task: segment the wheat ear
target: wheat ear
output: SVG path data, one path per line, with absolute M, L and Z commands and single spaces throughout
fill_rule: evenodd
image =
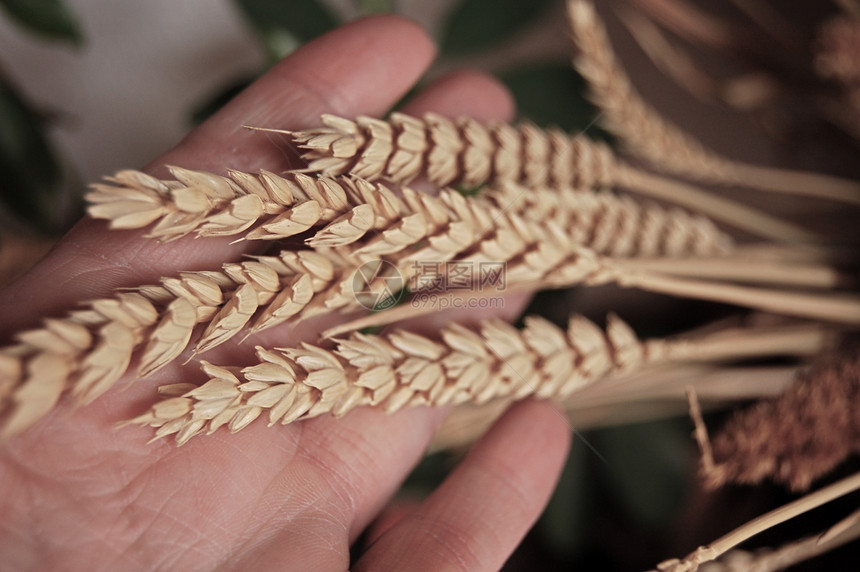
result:
M 92 215 L 111 219 L 113 226 L 128 228 L 148 224 L 153 216 L 139 217 L 139 202 L 158 201 L 153 211 L 162 214 L 153 234 L 175 238 L 195 228 L 200 236 L 210 236 L 216 227 L 221 234 L 238 234 L 254 226 L 245 238 L 277 239 L 297 234 L 326 221 L 328 225 L 315 231 L 305 242 L 312 247 L 336 247 L 357 242 L 371 231 L 379 231 L 354 250 L 358 256 L 389 254 L 416 244 L 442 223 L 450 222 L 445 210 L 452 208 L 451 190 L 444 193 L 448 206 L 406 188 L 402 189 L 402 200 L 385 187 L 356 178 L 312 178 L 297 173 L 281 177 L 268 173 L 256 176 L 234 171 L 227 178 L 203 172 L 194 172 L 173 168 L 180 181 L 159 181 L 140 172 L 124 171 L 111 179 L 115 185 L 99 185 L 88 196 Z M 667 254 L 670 244 L 660 240 L 667 226 L 684 229 L 701 253 L 711 253 L 713 244 L 728 248 L 730 239 L 705 218 L 690 215 L 677 209 L 665 211 L 655 205 L 637 203 L 630 199 L 603 193 L 595 196 L 571 186 L 530 190 L 513 182 L 502 182 L 480 197 L 501 211 L 517 213 L 537 221 L 553 220 L 576 233 L 577 239 L 597 251 L 620 256 L 647 256 Z M 234 205 L 250 197 L 258 208 L 246 211 L 238 225 L 227 225 L 225 215 L 235 211 Z M 197 207 L 189 206 L 188 194 L 201 198 Z M 224 189 L 232 189 L 232 199 L 207 199 L 227 194 Z M 192 210 L 193 222 L 182 217 Z
M 176 180 L 160 180 L 139 171 L 120 171 L 104 183 L 93 185 L 86 198 L 90 204 L 88 212 L 92 217 L 109 220 L 112 228 L 142 228 L 156 222 L 148 235 L 165 240 L 173 240 L 193 232 L 200 236 L 229 236 L 244 233 L 244 238 L 271 240 L 294 236 L 321 225 L 307 241 L 312 246 L 338 246 L 358 240 L 369 230 L 389 227 L 401 216 L 402 205 L 398 198 L 384 186 L 349 177 L 315 178 L 299 173 L 291 173 L 281 176 L 263 170 L 258 176 L 233 170 L 225 177 L 206 172 L 169 167 Z
M 706 331 L 685 333 L 683 337 L 691 341 L 695 349 L 694 361 L 683 361 L 683 355 L 676 354 L 663 363 L 617 375 L 611 375 L 577 391 L 559 402 L 579 430 L 605 425 L 646 420 L 684 414 L 684 390 L 692 387 L 705 399 L 724 405 L 731 402 L 741 402 L 778 396 L 791 384 L 797 374 L 797 365 L 729 365 L 726 360 L 743 358 L 740 348 L 746 348 L 746 357 L 775 356 L 781 355 L 805 359 L 812 358 L 834 347 L 840 337 L 817 322 L 754 328 L 719 325 Z M 483 434 L 511 403 L 511 399 L 499 399 L 485 405 L 464 404 L 453 409 L 434 438 L 431 448 L 435 450 L 459 448 L 469 444 Z
M 619 185 L 638 193 L 674 203 L 713 217 L 731 226 L 768 238 L 797 242 L 814 240 L 814 235 L 805 229 L 747 206 L 713 195 L 688 184 L 645 173 L 618 160 L 606 144 L 591 141 L 583 135 L 571 136 L 555 129 L 543 130 L 529 123 L 514 126 L 500 123 L 486 125 L 469 118 L 454 120 L 431 114 L 421 119 L 394 112 L 388 120 L 360 117 L 354 121 L 331 115 L 323 115 L 321 127 L 298 132 L 288 132 L 304 151 L 303 156 L 309 163 L 309 170 L 331 177 L 347 173 L 371 180 L 382 179 L 404 184 L 418 177 L 426 177 L 434 184 L 473 187 L 486 183 L 518 182 L 528 187 L 576 188 L 587 189 Z M 492 195 L 492 188 L 483 192 Z
M 720 184 L 735 185 L 761 190 L 800 195 L 860 205 L 860 183 L 831 176 L 750 165 L 722 157 L 707 149 L 698 141 L 661 117 L 636 91 L 614 54 L 605 29 L 592 4 L 584 0 L 568 0 L 568 11 L 574 40 L 580 53 L 574 63 L 590 86 L 593 99 L 603 113 L 602 119 L 609 130 L 621 139 L 630 152 L 644 159 L 657 168 L 697 179 Z
M 492 399 L 563 398 L 604 376 L 634 371 L 645 364 L 663 361 L 718 360 L 784 353 L 786 336 L 797 336 L 797 331 L 783 332 L 774 329 L 733 331 L 704 337 L 640 341 L 627 324 L 610 315 L 605 332 L 581 316 L 574 316 L 565 331 L 540 318 L 528 318 L 522 331 L 498 320 L 487 320 L 474 330 L 454 323 L 442 330 L 437 340 L 400 330 L 377 336 L 355 333 L 336 341 L 334 351 L 305 343 L 299 348 L 273 350 L 258 348 L 259 363 L 242 369 L 204 366 L 211 379 L 201 387 L 168 386 L 166 398 L 132 422 L 158 427 L 157 438 L 173 434 L 181 444 L 202 431 L 211 432 L 224 425 L 237 432 L 266 411 L 270 425 L 331 413 L 341 415 L 360 405 L 381 405 L 389 413 L 413 405 L 437 406 L 466 403 L 484 404 Z M 820 336 L 803 336 L 801 351 L 810 343 L 819 344 Z
M 221 271 L 183 272 L 177 277 L 164 277 L 159 285 L 145 286 L 107 298 L 89 302 L 87 309 L 71 313 L 66 319 L 47 319 L 42 328 L 23 332 L 16 336 L 17 344 L 0 350 L 0 401 L 7 415 L 3 432 L 10 434 L 29 426 L 50 410 L 65 390 L 70 389 L 81 401 L 88 402 L 105 392 L 127 371 L 134 352 L 143 346 L 138 373 L 145 376 L 173 361 L 186 349 L 198 324 L 208 323 L 195 351 L 205 351 L 231 337 L 247 326 L 253 331 L 281 323 L 300 311 L 305 311 L 315 292 L 326 288 L 335 273 L 331 258 L 307 251 L 296 253 L 286 252 L 277 257 L 258 257 L 252 261 L 225 264 Z

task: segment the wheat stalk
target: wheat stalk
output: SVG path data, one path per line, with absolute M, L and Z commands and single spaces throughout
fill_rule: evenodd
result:
M 828 552 L 853 541 L 860 537 L 860 526 L 855 526 L 831 538 L 829 534 L 842 525 L 842 521 L 832 527 L 820 533 L 785 544 L 776 548 L 759 549 L 754 552 L 749 552 L 739 549 L 731 550 L 717 561 L 705 563 L 701 568 L 704 572 L 747 572 L 751 570 L 758 572 L 773 572 L 785 569 Z M 851 515 L 856 519 L 857 513 Z
M 826 290 L 787 290 L 779 288 L 753 287 L 713 280 L 690 278 L 684 276 L 695 272 L 696 264 L 687 270 L 667 267 L 677 275 L 660 272 L 663 261 L 654 261 L 654 271 L 649 271 L 649 260 L 601 256 L 588 248 L 572 242 L 558 226 L 551 223 L 536 226 L 530 235 L 532 240 L 526 244 L 511 242 L 510 247 L 500 250 L 509 254 L 505 260 L 506 293 L 546 288 L 562 288 L 577 285 L 600 285 L 613 283 L 622 286 L 679 297 L 731 304 L 787 316 L 853 325 L 860 325 L 860 298 L 852 294 L 836 293 Z M 336 326 L 323 333 L 324 337 L 332 337 L 352 330 L 383 325 L 433 312 L 439 307 L 464 307 L 465 301 L 484 294 L 456 291 L 435 292 L 429 297 L 418 290 L 414 303 L 389 309 Z M 775 279 L 784 283 L 819 284 L 827 286 L 841 280 L 832 269 L 816 268 L 821 274 L 807 280 L 790 278 L 793 269 L 802 270 L 803 266 L 772 264 L 748 265 L 739 272 L 731 267 L 710 269 L 705 266 L 704 276 L 718 274 L 724 278 L 766 283 Z M 720 266 L 721 258 L 715 257 L 714 261 Z
M 794 194 L 855 204 L 860 204 L 860 183 L 844 179 L 811 173 L 754 166 L 725 158 L 707 149 L 697 140 L 663 118 L 638 94 L 615 56 L 606 32 L 591 3 L 584 0 L 568 0 L 569 17 L 574 39 L 580 53 L 575 62 L 576 67 L 589 84 L 594 101 L 602 111 L 602 119 L 607 128 L 621 139 L 630 152 L 646 160 L 654 167 L 700 180 L 722 184 L 743 186 L 760 190 Z
M 421 119 L 394 112 L 388 120 L 360 116 L 354 121 L 331 115 L 322 116 L 323 127 L 289 133 L 304 151 L 303 158 L 309 162 L 308 170 L 331 176 L 350 174 L 372 180 L 382 179 L 401 184 L 408 183 L 418 177 L 427 177 L 433 184 L 473 187 L 486 183 L 517 182 L 532 188 L 568 188 L 587 189 L 617 185 L 651 197 L 673 202 L 759 236 L 788 241 L 810 241 L 815 238 L 810 232 L 778 218 L 685 184 L 643 172 L 619 161 L 605 144 L 591 141 L 582 134 L 571 136 L 555 129 L 543 130 L 527 122 L 516 126 L 501 123 L 483 124 L 470 118 L 452 120 L 429 113 Z M 493 188 L 485 190 L 483 194 L 493 194 Z
M 485 321 L 473 330 L 455 323 L 444 328 L 436 340 L 403 330 L 377 336 L 355 333 L 335 341 L 334 351 L 306 343 L 297 348 L 273 350 L 257 348 L 259 363 L 242 369 L 203 365 L 211 380 L 199 387 L 190 388 L 184 384 L 167 386 L 164 400 L 132 422 L 157 427 L 156 438 L 174 434 L 181 444 L 202 431 L 211 433 L 224 424 L 236 432 L 266 412 L 270 426 L 329 413 L 339 416 L 360 405 L 379 405 L 389 412 L 416 405 L 440 406 L 467 403 L 483 404 L 495 399 L 562 398 L 607 375 L 627 372 L 659 361 L 721 360 L 785 352 L 785 335 L 770 329 L 725 332 L 706 337 L 640 341 L 623 321 L 610 315 L 605 332 L 580 315 L 572 317 L 567 332 L 540 318 L 528 318 L 522 331 L 496 319 Z M 811 341 L 805 337 L 803 350 Z M 820 335 L 810 343 L 819 344 Z
M 715 560 L 736 546 L 754 536 L 777 525 L 792 519 L 811 510 L 860 489 L 860 472 L 855 474 L 809 494 L 750 521 L 706 546 L 702 546 L 684 558 L 664 561 L 656 567 L 662 572 L 695 572 L 701 564 Z
M 243 233 L 246 239 L 273 240 L 293 236 L 322 225 L 305 241 L 312 246 L 338 246 L 358 240 L 369 230 L 389 227 L 400 217 L 403 206 L 398 198 L 387 188 L 354 178 L 315 178 L 299 173 L 291 173 L 281 176 L 263 170 L 258 176 L 232 170 L 227 177 L 205 172 L 169 167 L 176 180 L 160 180 L 139 171 L 125 170 L 107 178 L 107 183 L 95 184 L 86 196 L 90 204 L 88 211 L 91 217 L 109 220 L 112 228 L 143 228 L 157 221 L 148 234 L 166 241 L 176 239 L 193 232 L 200 236 L 229 236 Z

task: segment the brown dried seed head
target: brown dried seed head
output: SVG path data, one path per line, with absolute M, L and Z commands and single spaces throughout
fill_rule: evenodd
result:
M 860 359 L 855 351 L 835 357 L 830 356 L 799 376 L 795 382 L 778 398 L 761 402 L 738 412 L 713 438 L 713 454 L 717 465 L 703 475 L 711 487 L 729 483 L 757 484 L 765 480 L 772 480 L 786 485 L 794 491 L 806 490 L 816 480 L 829 472 L 849 456 L 857 452 L 860 441 L 860 408 L 856 402 L 860 392 Z

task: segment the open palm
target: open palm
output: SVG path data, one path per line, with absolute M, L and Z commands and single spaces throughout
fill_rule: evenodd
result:
M 140 427 L 116 427 L 148 407 L 158 384 L 204 380 L 191 364 L 169 366 L 147 379 L 132 382 L 131 376 L 89 406 L 77 407 L 69 399 L 34 427 L 0 444 L 0 569 L 225 569 L 340 570 L 350 567 L 350 547 L 382 510 L 424 450 L 445 412 L 414 407 L 391 415 L 363 407 L 338 420 L 325 416 L 274 429 L 259 421 L 233 436 L 222 430 L 179 447 L 167 440 L 147 444 L 153 433 Z M 241 127 L 247 125 L 297 129 L 315 125 L 321 113 L 382 115 L 411 87 L 432 59 L 433 47 L 418 27 L 397 17 L 376 17 L 355 22 L 301 48 L 146 170 L 160 177 L 168 164 L 223 173 L 227 167 L 252 172 L 262 168 L 279 171 L 298 165 L 286 147 Z M 539 513 L 555 482 L 568 442 L 567 426 L 549 405 L 529 401 L 511 410 L 428 500 L 374 538 L 354 565 L 356 569 L 401 570 L 490 570 L 499 568 Z M 143 239 L 140 232 L 107 231 L 103 223 L 84 220 L 32 271 L 0 294 L 3 336 L 37 325 L 42 316 L 61 315 L 79 301 L 105 296 L 117 287 L 156 283 L 159 277 L 185 270 L 214 268 L 247 252 L 249 245 L 229 245 L 227 240 L 187 238 L 165 245 Z M 419 94 L 404 109 L 413 114 L 432 110 L 448 115 L 471 115 L 480 119 L 505 119 L 513 112 L 507 92 L 480 74 L 461 72 L 442 79 Z M 276 328 L 242 345 L 229 343 L 204 357 L 215 363 L 249 362 L 254 342 L 285 346 L 314 336 L 314 321 L 301 326 Z

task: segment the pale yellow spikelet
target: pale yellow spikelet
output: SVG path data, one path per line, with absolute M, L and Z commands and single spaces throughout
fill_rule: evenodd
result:
M 337 218 L 315 234 L 312 238 L 308 239 L 307 244 L 312 247 L 323 246 L 336 246 L 350 244 L 360 239 L 372 228 L 376 217 L 370 205 L 364 204 L 355 207 L 347 213 Z
M 267 304 L 263 310 L 250 326 L 248 331 L 252 333 L 263 330 L 284 322 L 300 312 L 310 303 L 315 293 L 313 281 L 309 274 L 301 274 L 292 284 L 284 288 Z
M 136 344 L 134 333 L 132 329 L 118 322 L 108 322 L 98 331 L 98 340 L 93 349 L 84 357 L 80 366 L 81 371 L 72 390 L 78 398 L 85 402 L 89 402 L 115 383 L 126 371 Z
M 178 357 L 187 346 L 197 321 L 197 311 L 191 302 L 183 298 L 178 298 L 166 307 L 165 314 L 149 336 L 149 340 L 142 356 L 139 374 L 145 377 Z
M 233 337 L 243 329 L 256 311 L 258 307 L 258 292 L 252 284 L 246 282 L 233 292 L 231 297 L 227 302 L 212 319 L 204 332 L 195 349 L 197 353 L 205 352 Z
M 66 356 L 46 352 L 40 354 L 28 362 L 26 375 L 24 381 L 17 388 L 12 395 L 13 408 L 10 417 L 4 421 L 3 436 L 13 435 L 28 427 L 48 413 L 55 406 L 66 387 L 67 379 L 74 367 L 74 363 Z

